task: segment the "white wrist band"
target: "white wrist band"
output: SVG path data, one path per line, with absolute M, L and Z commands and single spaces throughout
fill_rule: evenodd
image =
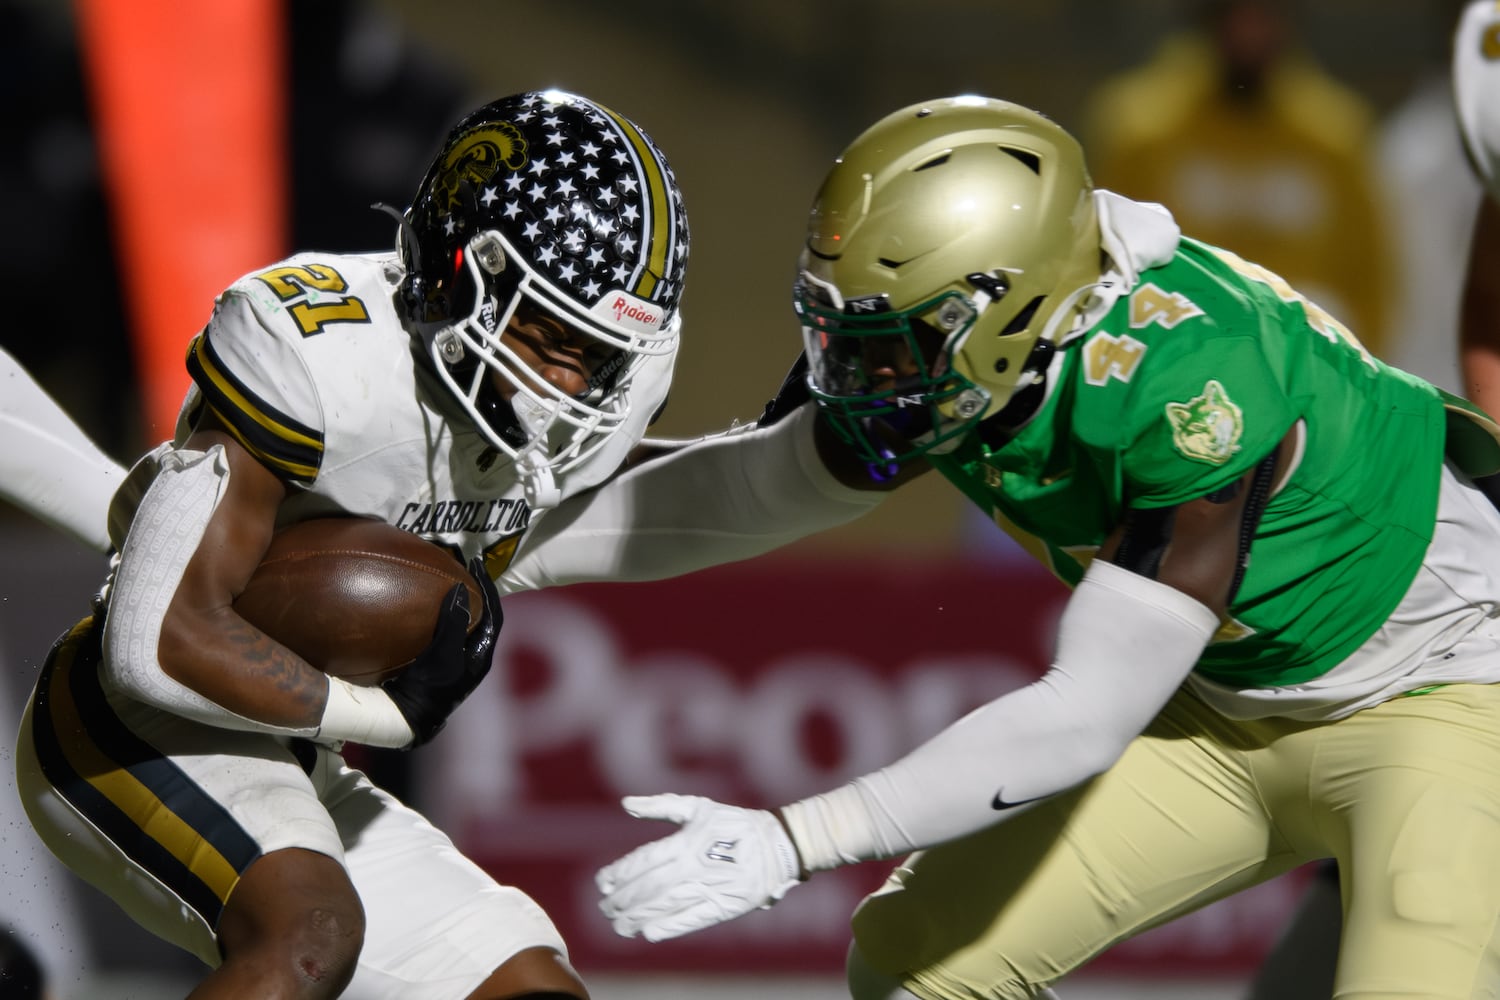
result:
M 329 677 L 328 698 L 317 734 L 318 740 L 352 742 L 369 746 L 393 748 L 405 747 L 413 742 L 415 735 L 399 709 L 386 692 L 377 687 L 356 686 L 336 677 Z
M 868 808 L 860 802 L 858 788 L 852 782 L 826 793 L 783 806 L 780 810 L 788 833 L 804 869 L 809 873 L 832 869 L 865 859 L 846 849 L 847 844 L 863 842 L 869 838 Z M 869 856 L 890 856 L 872 849 Z

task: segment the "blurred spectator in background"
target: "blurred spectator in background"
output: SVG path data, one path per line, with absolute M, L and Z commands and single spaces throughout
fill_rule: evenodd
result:
M 1451 1 L 1432 8 L 1433 29 L 1425 47 L 1426 64 L 1407 97 L 1386 117 L 1379 134 L 1376 161 L 1388 199 L 1396 266 L 1392 320 L 1384 356 L 1389 362 L 1459 395 L 1469 395 L 1460 378 L 1457 331 L 1460 297 L 1470 236 L 1482 190 L 1465 156 L 1454 107 L 1450 67 L 1451 39 L 1461 3 Z
M 1361 334 L 1368 348 L 1382 355 L 1389 318 L 1390 249 L 1372 165 L 1373 111 L 1361 97 L 1329 76 L 1299 47 L 1285 0 L 1197 0 L 1193 27 L 1168 37 L 1146 64 L 1103 82 L 1086 104 L 1083 132 L 1096 184 L 1136 199 L 1164 203 L 1186 230 L 1209 243 L 1232 246 L 1244 257 L 1269 268 Z

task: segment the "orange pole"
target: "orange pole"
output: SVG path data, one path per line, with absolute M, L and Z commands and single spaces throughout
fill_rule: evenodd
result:
M 184 361 L 187 344 L 208 318 L 214 296 L 236 277 L 286 254 L 287 142 L 282 117 L 286 105 L 281 0 L 212 0 L 190 4 L 174 0 L 76 0 L 80 45 L 93 106 L 105 187 L 111 206 L 128 323 L 135 346 L 146 440 L 152 442 L 170 437 L 188 381 Z

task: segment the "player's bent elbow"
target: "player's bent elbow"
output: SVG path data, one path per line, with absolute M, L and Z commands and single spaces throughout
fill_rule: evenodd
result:
M 176 687 L 194 687 L 183 678 L 191 678 L 192 670 L 186 667 L 194 641 L 173 627 L 170 615 L 156 629 L 156 642 L 147 639 L 154 623 L 137 621 L 128 609 L 113 608 L 110 613 L 104 641 L 101 675 L 106 686 L 114 692 L 156 707 L 173 710 L 177 700 L 167 693 Z
M 1068 727 L 1055 742 L 1063 758 L 1061 772 L 1076 776 L 1070 786 L 1091 780 L 1109 771 L 1120 759 L 1138 733 L 1124 730 L 1112 720 L 1104 719 L 1094 720 L 1094 724 L 1084 724 L 1081 717 L 1079 722 Z

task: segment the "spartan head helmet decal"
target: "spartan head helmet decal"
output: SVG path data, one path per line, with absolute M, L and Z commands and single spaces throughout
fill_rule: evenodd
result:
M 440 168 L 434 180 L 434 196 L 449 212 L 459 206 L 462 185 L 480 186 L 489 182 L 502 166 L 511 171 L 519 170 L 527 161 L 527 140 L 513 124 L 502 121 L 480 125 L 453 143 L 442 158 Z

